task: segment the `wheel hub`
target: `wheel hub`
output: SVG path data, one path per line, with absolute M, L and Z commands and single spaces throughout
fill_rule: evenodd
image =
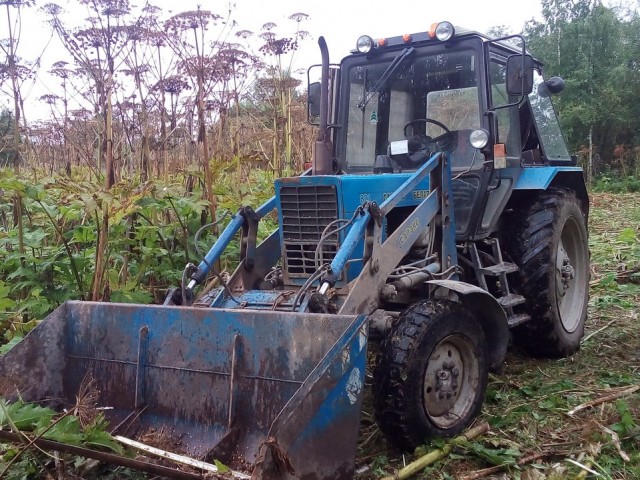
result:
M 585 278 L 588 274 L 588 257 L 587 248 L 577 220 L 569 218 L 563 227 L 557 250 L 555 287 L 556 295 L 556 303 L 562 326 L 566 332 L 574 332 L 580 324 L 583 314 L 587 297 L 587 287 Z
M 562 244 L 559 247 L 556 265 L 556 270 L 558 278 L 556 284 L 556 288 L 558 296 L 561 297 L 565 296 L 571 286 L 572 282 L 576 275 L 575 270 L 571 263 L 571 261 Z
M 440 416 L 452 410 L 456 404 L 460 392 L 459 381 L 463 366 L 461 357 L 459 351 L 451 344 L 443 345 L 441 344 L 432 357 L 434 364 L 428 368 L 425 386 L 425 404 L 430 415 L 435 416 Z

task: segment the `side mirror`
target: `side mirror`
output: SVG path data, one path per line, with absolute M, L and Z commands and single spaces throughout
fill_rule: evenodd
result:
M 506 86 L 508 95 L 520 96 L 527 95 L 532 92 L 533 86 L 533 58 L 529 55 L 516 54 L 508 57 L 507 62 L 507 79 Z
M 546 85 L 549 92 L 553 95 L 559 94 L 563 91 L 565 87 L 565 83 L 563 79 L 558 76 L 554 76 L 545 82 Z
M 564 80 L 560 77 L 555 76 L 546 81 L 543 82 L 538 85 L 538 95 L 545 98 L 558 94 L 564 90 L 565 85 Z
M 307 102 L 308 112 L 308 116 L 310 120 L 315 117 L 318 117 L 320 114 L 321 82 L 315 82 L 308 85 L 308 93 Z

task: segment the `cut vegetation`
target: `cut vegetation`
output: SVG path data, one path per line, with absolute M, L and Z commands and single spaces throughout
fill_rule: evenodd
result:
M 596 193 L 591 196 L 590 231 L 591 272 L 589 312 L 585 335 L 579 351 L 571 357 L 560 360 L 535 360 L 516 348 L 510 350 L 502 375 L 490 376 L 485 405 L 477 423 L 488 421 L 491 430 L 485 435 L 454 449 L 449 456 L 422 471 L 423 478 L 438 479 L 459 478 L 469 480 L 479 478 L 551 479 L 580 478 L 623 479 L 640 478 L 640 317 L 640 195 Z M 437 441 L 418 448 L 413 456 L 401 456 L 388 446 L 374 424 L 370 409 L 365 408 L 360 442 L 359 479 L 375 479 L 391 475 L 419 456 L 443 446 L 445 442 Z

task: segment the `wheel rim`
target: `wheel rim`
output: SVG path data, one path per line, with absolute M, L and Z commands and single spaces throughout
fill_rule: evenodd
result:
M 443 339 L 434 349 L 427 362 L 423 385 L 423 403 L 427 415 L 436 426 L 443 429 L 448 428 L 465 418 L 473 405 L 477 390 L 479 386 L 479 367 L 472 343 L 467 338 L 460 334 L 454 334 Z
M 556 302 L 562 325 L 567 332 L 572 333 L 577 329 L 582 320 L 587 294 L 587 287 L 586 283 L 588 264 L 587 246 L 585 245 L 583 232 L 576 218 L 570 216 L 564 225 L 556 254 L 555 271 L 556 283 Z

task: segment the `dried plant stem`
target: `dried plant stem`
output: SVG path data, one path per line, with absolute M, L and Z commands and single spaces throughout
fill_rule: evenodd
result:
M 386 477 L 382 480 L 404 480 L 422 471 L 427 466 L 432 464 L 448 455 L 457 446 L 465 443 L 489 431 L 489 424 L 485 422 L 477 426 L 468 430 L 463 434 L 453 439 L 442 448 L 434 450 L 421 457 L 400 470 L 393 477 Z
M 568 416 L 573 416 L 578 412 L 585 409 L 602 404 L 608 402 L 612 401 L 640 390 L 640 385 L 636 385 L 629 388 L 622 390 L 610 395 L 579 405 L 573 409 L 568 412 Z
M 617 319 L 613 319 L 615 320 L 612 320 L 604 326 L 597 330 L 591 333 L 582 339 L 581 343 L 586 343 L 589 339 L 608 328 L 613 324 L 615 323 Z

